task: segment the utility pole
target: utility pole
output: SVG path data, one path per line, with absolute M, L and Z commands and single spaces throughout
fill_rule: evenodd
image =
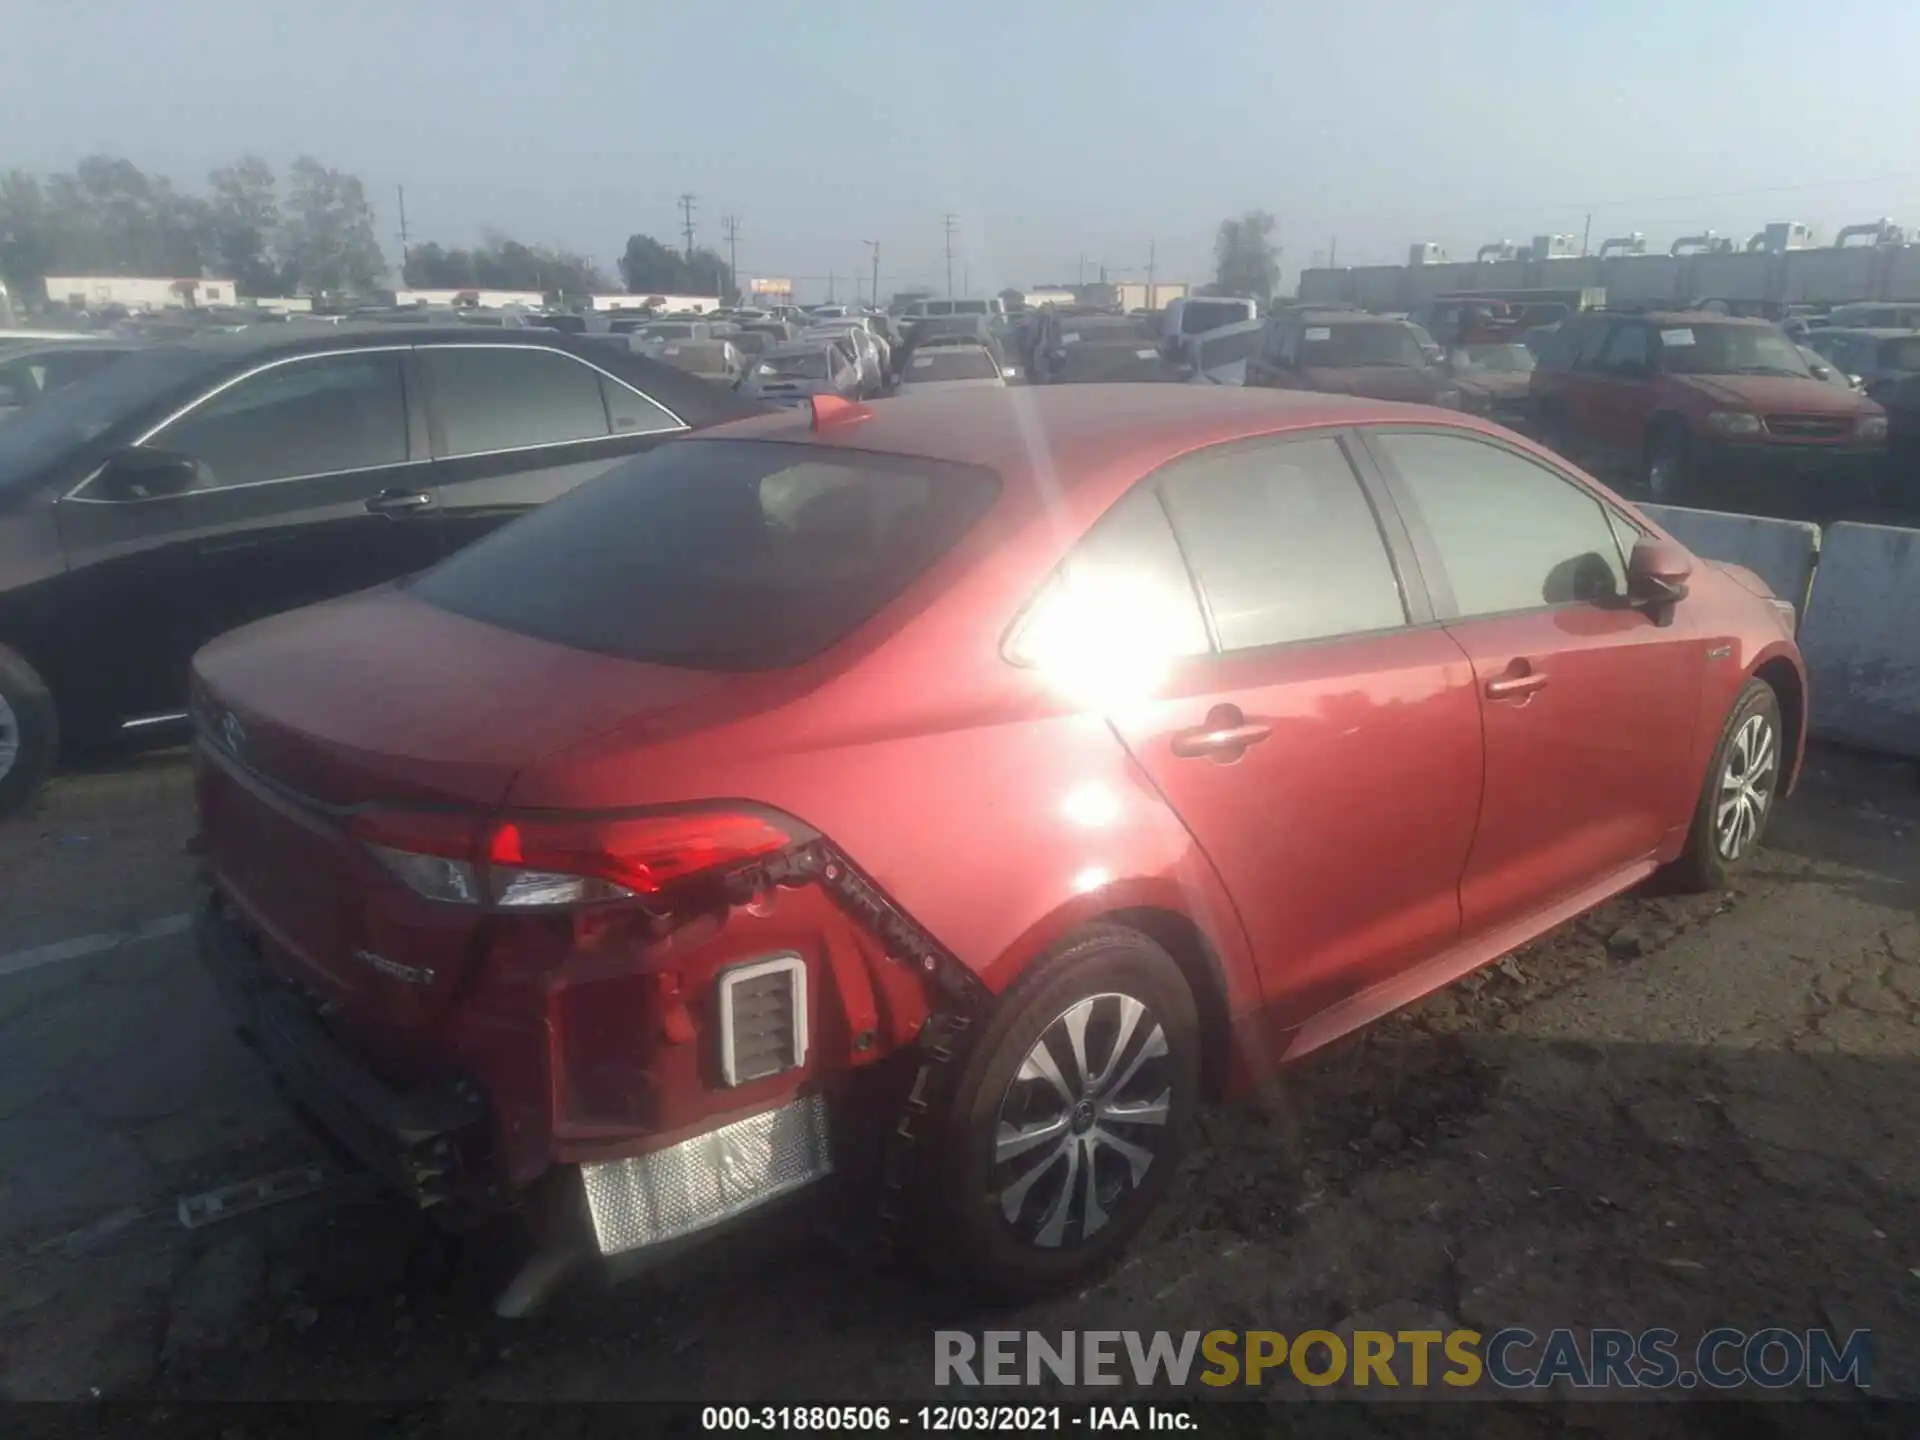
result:
M 1337 268 L 1337 235 L 1331 238 L 1330 244 L 1328 268 Z
M 693 193 L 682 193 L 678 198 L 678 204 L 683 213 L 683 231 L 685 239 L 685 256 L 689 264 L 693 257 L 694 234 L 693 213 L 696 197 Z
M 737 262 L 737 242 L 739 227 L 738 216 L 728 215 L 722 218 L 723 230 L 729 249 L 729 270 L 732 285 L 737 297 L 741 294 Z
M 1591 211 L 1586 214 L 1585 227 L 1583 232 L 1581 253 L 1583 257 L 1590 253 L 1589 245 L 1591 232 Z
M 1084 285 L 1085 280 L 1086 257 L 1084 252 L 1080 252 L 1078 262 L 1077 285 Z
M 1155 283 L 1156 267 L 1156 243 L 1150 240 L 1147 268 L 1147 282 L 1146 309 L 1157 309 L 1157 292 Z
M 404 271 L 409 248 L 409 235 L 405 210 L 404 185 L 397 186 L 399 225 L 398 237 L 402 256 L 402 279 L 404 284 Z
M 830 270 L 827 280 L 828 280 L 826 303 L 830 304 L 835 303 L 835 283 L 836 277 L 834 272 Z
M 946 289 L 948 298 L 953 298 L 952 269 L 953 256 L 952 251 L 953 236 L 958 228 L 958 216 L 950 212 L 945 215 L 943 224 L 945 245 L 946 275 Z
M 880 241 L 875 239 L 862 241 L 871 250 L 871 284 L 870 303 L 876 310 L 880 308 L 878 293 L 878 287 L 880 260 Z

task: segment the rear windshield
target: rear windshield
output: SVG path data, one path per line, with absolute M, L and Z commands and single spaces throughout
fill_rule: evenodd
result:
M 810 379 L 825 379 L 828 375 L 828 353 L 823 349 L 769 356 L 759 367 L 758 373 L 764 376 Z
M 946 553 L 996 500 L 1001 484 L 991 471 L 947 462 L 775 442 L 719 440 L 669 444 L 600 476 L 454 556 L 412 583 L 413 594 L 443 609 L 518 633 L 624 659 L 714 670 L 771 669 L 797 664 L 849 635 Z
M 1252 307 L 1246 302 L 1189 301 L 1182 312 L 1181 329 L 1182 334 L 1197 334 L 1241 320 L 1252 318 Z
M 908 384 L 947 381 L 1000 378 L 1000 368 L 986 349 L 970 346 L 938 346 L 917 351 L 911 358 L 904 379 Z
M 691 324 L 655 324 L 646 326 L 640 333 L 646 339 L 674 340 L 691 338 L 694 332 Z

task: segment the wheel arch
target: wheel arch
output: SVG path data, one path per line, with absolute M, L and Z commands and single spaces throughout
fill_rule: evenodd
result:
M 1775 654 L 1754 668 L 1751 677 L 1763 681 L 1774 691 L 1780 708 L 1784 733 L 1781 749 L 1784 764 L 1787 768 L 1781 793 L 1791 793 L 1798 782 L 1803 763 L 1806 724 L 1805 681 L 1801 670 L 1783 654 Z
M 1145 905 L 1111 911 L 1101 918 L 1106 922 L 1139 932 L 1165 949 L 1179 968 L 1193 996 L 1200 1023 L 1203 1045 L 1201 1061 L 1203 1094 L 1217 1100 L 1227 1091 L 1232 1032 L 1225 972 L 1220 956 L 1202 928 L 1189 915 L 1157 906 Z

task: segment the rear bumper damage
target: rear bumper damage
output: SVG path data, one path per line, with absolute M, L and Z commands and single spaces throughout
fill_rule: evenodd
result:
M 506 1194 L 491 1168 L 486 1149 L 486 1107 L 478 1088 L 462 1078 L 407 1092 L 391 1087 L 331 1037 L 311 1004 L 289 987 L 271 981 L 255 944 L 214 895 L 195 914 L 197 947 L 243 1037 L 269 1064 L 277 1078 L 308 1117 L 378 1179 L 425 1208 L 459 1200 L 497 1208 Z

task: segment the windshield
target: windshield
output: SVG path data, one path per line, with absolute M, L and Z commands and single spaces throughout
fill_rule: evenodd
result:
M 910 360 L 902 382 L 910 384 L 950 381 L 1000 378 L 1000 369 L 985 349 L 968 346 L 942 346 L 915 353 Z
M 1882 372 L 1893 371 L 1920 371 L 1920 335 L 1881 342 L 1877 357 L 1877 366 Z
M 1396 324 L 1309 325 L 1303 328 L 1300 350 L 1302 366 L 1324 368 L 1344 368 L 1373 365 L 1420 367 L 1427 363 L 1419 342 L 1409 327 Z
M 996 500 L 1000 482 L 992 472 L 966 465 L 805 445 L 744 441 L 697 441 L 664 447 L 583 485 L 424 574 L 411 587 L 422 600 L 463 616 L 558 644 L 632 660 L 717 670 L 778 668 L 798 663 L 850 634 L 953 546 Z
M 135 351 L 89 377 L 52 392 L 0 432 L 0 483 L 37 472 L 58 461 L 65 452 L 94 440 L 118 422 L 156 404 L 202 375 L 209 374 L 223 365 L 223 357 L 177 344 Z
M 1661 367 L 1669 373 L 1712 375 L 1773 375 L 1814 379 L 1796 345 L 1773 326 L 1694 323 L 1685 325 L 1662 325 L 1656 328 L 1660 343 Z
M 694 332 L 691 324 L 653 324 L 645 327 L 639 332 L 642 338 L 648 340 L 671 340 L 692 338 Z
M 1450 352 L 1449 359 L 1454 369 L 1464 372 L 1477 371 L 1510 374 L 1527 374 L 1535 368 L 1533 352 L 1523 343 L 1505 344 L 1476 344 L 1457 347 Z

